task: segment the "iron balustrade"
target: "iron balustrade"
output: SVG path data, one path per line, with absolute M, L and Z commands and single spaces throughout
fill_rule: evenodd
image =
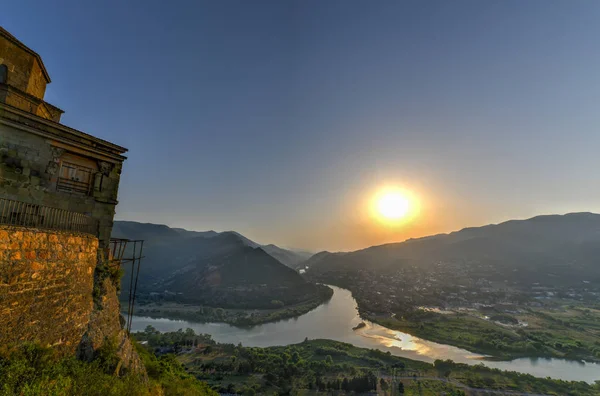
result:
M 80 232 L 97 236 L 98 232 L 98 223 L 96 219 L 84 214 L 61 209 L 48 207 L 4 198 L 0 198 L 0 224 L 37 228 L 52 230 L 58 230 Z

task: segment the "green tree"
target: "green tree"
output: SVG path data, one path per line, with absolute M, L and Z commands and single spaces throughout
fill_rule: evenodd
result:
M 145 328 L 144 332 L 148 334 L 154 334 L 158 331 L 153 326 L 149 325 Z
M 343 380 L 341 386 L 342 390 L 347 391 L 349 391 L 350 390 L 349 383 L 348 379 L 345 376 Z
M 401 381 L 398 386 L 398 390 L 399 394 L 404 394 L 405 392 L 404 385 Z
M 282 301 L 278 300 L 272 300 L 271 303 L 272 306 L 276 308 L 280 308 L 284 306 L 284 303 Z
M 292 355 L 292 362 L 296 363 L 296 364 L 300 362 L 301 360 L 300 354 L 296 351 L 294 351 Z

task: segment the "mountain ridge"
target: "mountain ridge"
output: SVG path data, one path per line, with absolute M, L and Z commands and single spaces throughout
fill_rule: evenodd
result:
M 473 270 L 478 266 L 486 265 L 498 271 L 498 277 L 512 278 L 511 272 L 525 273 L 528 278 L 534 277 L 536 271 L 547 272 L 550 267 L 554 271 L 539 277 L 563 275 L 567 280 L 580 281 L 584 278 L 571 269 L 590 270 L 592 274 L 596 274 L 597 262 L 595 258 L 600 256 L 600 215 L 589 212 L 578 212 L 562 215 L 543 215 L 521 220 L 509 220 L 504 222 L 477 227 L 468 227 L 449 233 L 410 239 L 405 241 L 374 246 L 352 252 L 325 253 L 321 251 L 299 265 L 308 268 L 308 273 L 327 271 L 356 270 L 362 268 L 384 271 L 409 266 L 425 269 L 437 262 L 451 261 L 456 262 L 465 262 L 464 267 Z
M 189 238 L 197 237 L 210 238 L 220 235 L 234 235 L 247 245 L 255 248 L 259 247 L 288 267 L 295 269 L 297 265 L 308 258 L 306 253 L 301 250 L 289 249 L 283 248 L 273 244 L 262 245 L 252 240 L 237 232 L 232 230 L 219 232 L 213 230 L 203 231 L 194 231 L 181 228 L 172 228 L 163 224 L 147 223 L 125 220 L 118 220 L 114 222 L 112 237 L 115 238 L 126 237 L 126 239 L 140 239 L 154 241 L 158 238 L 175 238 L 182 236 Z
M 274 245 L 265 247 L 255 243 L 237 232 L 226 232 L 218 233 L 190 231 L 182 229 L 172 229 L 166 226 L 149 223 L 125 222 L 115 222 L 113 237 L 132 239 L 144 239 L 144 255 L 138 288 L 141 299 L 148 301 L 156 299 L 188 304 L 196 304 L 226 308 L 249 308 L 273 309 L 313 301 L 322 301 L 330 296 L 331 290 L 323 286 L 316 285 L 307 281 L 295 270 L 285 265 L 265 250 L 273 249 Z M 126 285 L 131 274 L 126 271 L 125 281 Z M 278 248 L 278 252 L 285 251 Z

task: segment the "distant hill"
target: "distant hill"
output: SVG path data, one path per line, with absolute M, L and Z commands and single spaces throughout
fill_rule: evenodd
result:
M 272 256 L 287 266 L 295 269 L 301 263 L 310 257 L 312 253 L 300 250 L 290 249 L 285 249 L 272 244 L 266 245 L 261 245 L 234 231 L 217 232 L 212 230 L 208 231 L 192 231 L 181 228 L 171 228 L 165 225 L 160 225 L 148 223 L 142 223 L 130 221 L 115 221 L 112 233 L 112 238 L 142 239 L 146 241 L 150 241 L 153 245 L 158 244 L 162 245 L 170 243 L 172 239 L 201 237 L 208 238 L 224 234 L 230 234 L 235 236 L 248 246 L 255 248 L 260 247 Z
M 294 251 L 281 248 L 272 244 L 267 245 L 263 245 L 262 249 L 275 258 L 287 266 L 295 269 L 303 262 L 312 256 L 312 253 L 294 250 Z
M 210 230 L 211 231 L 192 231 L 186 230 L 182 228 L 171 228 L 176 231 L 182 235 L 188 237 L 212 237 L 218 235 L 218 233 L 214 231 Z
M 150 240 L 159 240 L 165 238 L 169 239 L 172 238 L 177 238 L 182 235 L 180 229 L 174 229 L 170 228 L 165 225 L 152 224 L 148 223 L 142 223 L 130 221 L 115 221 L 114 223 L 111 237 L 116 238 L 126 238 L 135 234 L 135 239 Z
M 513 220 L 494 225 L 467 228 L 455 232 L 408 240 L 404 242 L 376 246 L 349 253 L 334 253 L 322 252 L 315 255 L 300 265 L 309 267 L 309 273 L 323 273 L 329 271 L 349 271 L 365 268 L 380 271 L 392 270 L 401 267 L 411 266 L 425 271 L 435 263 L 448 261 L 461 262 L 465 269 L 475 274 L 479 271 L 487 277 L 495 277 L 499 280 L 509 279 L 518 281 L 536 279 L 557 282 L 580 282 L 591 277 L 600 277 L 600 215 L 591 213 L 571 213 L 573 214 L 539 216 L 525 220 Z
M 284 265 L 260 248 L 254 248 L 240 244 L 226 253 L 208 256 L 198 259 L 194 263 L 179 270 L 160 284 L 160 288 L 164 288 L 177 293 L 182 293 L 180 300 L 184 302 L 200 301 L 210 305 L 222 307 L 232 307 L 273 308 L 272 300 L 278 300 L 288 305 L 312 299 L 317 295 L 317 288 L 303 279 L 296 271 Z
M 235 232 L 227 232 L 217 233 L 213 231 L 199 232 L 175 229 L 162 225 L 117 221 L 114 226 L 112 236 L 117 238 L 144 239 L 144 257 L 138 285 L 141 294 L 159 293 L 176 301 L 224 307 L 257 308 L 273 308 L 273 300 L 279 300 L 285 305 L 294 304 L 319 297 L 323 291 L 323 287 L 309 283 L 294 270 L 286 266 L 266 251 L 259 245 Z M 280 255 L 285 255 L 287 251 L 271 244 L 267 249 Z M 129 275 L 127 272 L 122 284 L 127 284 Z M 299 261 L 292 257 L 288 257 L 289 261 Z

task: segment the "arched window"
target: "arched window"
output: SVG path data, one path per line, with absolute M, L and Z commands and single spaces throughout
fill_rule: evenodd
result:
M 0 83 L 7 83 L 8 73 L 8 69 L 6 65 L 2 64 L 0 66 Z

